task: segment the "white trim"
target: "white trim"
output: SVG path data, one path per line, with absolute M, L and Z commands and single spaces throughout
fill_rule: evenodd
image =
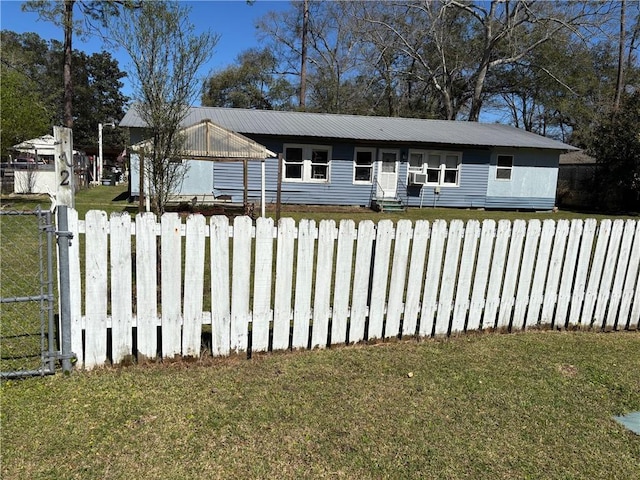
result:
M 283 174 L 282 181 L 290 183 L 319 183 L 323 184 L 330 183 L 332 155 L 332 147 L 327 145 L 293 144 L 283 144 Z M 312 156 L 314 150 L 327 152 L 326 174 L 326 178 L 312 178 L 313 165 L 325 165 L 318 163 L 313 163 Z M 286 173 L 286 168 L 287 164 L 297 164 L 301 165 L 301 178 L 287 178 Z M 302 149 L 302 160 L 298 161 L 287 161 L 286 156 L 287 149 L 292 149 L 297 148 Z

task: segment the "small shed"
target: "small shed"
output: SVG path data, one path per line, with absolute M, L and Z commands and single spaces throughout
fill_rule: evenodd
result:
M 22 158 L 40 160 L 46 163 L 51 163 L 54 161 L 55 149 L 55 140 L 53 136 L 49 134 L 40 137 L 24 141 L 11 147 L 11 149 L 16 153 L 14 160 Z
M 248 162 L 261 162 L 261 180 L 262 216 L 265 216 L 265 163 L 267 158 L 274 158 L 278 156 L 262 145 L 240 134 L 233 132 L 214 123 L 207 118 L 197 123 L 182 129 L 181 132 L 185 137 L 184 159 L 193 162 L 241 162 L 243 166 L 243 203 L 246 210 L 248 203 Z M 139 156 L 137 152 L 146 145 L 150 145 L 150 140 L 145 140 L 132 146 L 131 161 L 131 185 L 141 185 L 141 191 L 144 191 L 143 185 L 140 181 L 139 168 Z M 176 192 L 176 196 L 188 195 L 192 192 Z

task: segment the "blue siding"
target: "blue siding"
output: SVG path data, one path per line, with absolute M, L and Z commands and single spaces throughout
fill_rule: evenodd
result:
M 534 210 L 551 210 L 555 205 L 555 198 L 541 197 L 487 197 L 486 204 L 486 208 L 493 209 L 511 209 Z
M 181 195 L 195 195 L 212 194 L 213 190 L 213 176 L 214 162 L 190 160 L 188 170 L 177 193 Z M 138 155 L 132 153 L 130 159 L 130 195 L 135 196 L 139 195 L 139 180 Z
M 372 185 L 354 185 L 352 181 L 353 173 L 353 160 L 338 160 L 334 157 L 331 163 L 330 182 L 324 183 L 282 182 L 282 189 L 281 198 L 283 203 L 316 205 L 356 205 L 369 206 L 371 197 Z M 243 174 L 242 163 L 215 163 L 214 172 L 214 186 L 216 195 L 230 195 L 233 201 L 242 201 L 243 191 Z M 250 162 L 248 170 L 248 196 L 250 202 L 259 202 L 261 193 L 261 169 L 260 162 Z M 273 204 L 276 200 L 277 188 L 277 159 L 267 159 L 266 164 L 266 201 Z
M 555 198 L 559 155 L 558 152 L 551 152 L 527 150 L 500 150 L 492 153 L 489 169 L 489 175 L 487 185 L 487 195 L 491 197 L 538 197 Z M 510 180 L 496 179 L 496 172 L 497 156 L 500 154 L 513 155 L 513 164 Z

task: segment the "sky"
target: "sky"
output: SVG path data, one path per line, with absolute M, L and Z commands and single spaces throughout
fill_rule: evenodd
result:
M 190 19 L 198 34 L 208 30 L 220 37 L 212 57 L 200 72 L 201 77 L 222 69 L 232 64 L 239 53 L 250 48 L 259 46 L 255 26 L 255 21 L 270 11 L 287 9 L 291 6 L 289 1 L 258 0 L 249 6 L 245 0 L 199 0 L 181 2 L 191 7 Z M 51 23 L 39 20 L 37 13 L 21 12 L 21 6 L 24 2 L 16 0 L 0 0 L 0 28 L 20 33 L 34 32 L 46 40 L 57 40 L 62 42 L 64 38 L 62 30 Z M 91 54 L 103 50 L 102 40 L 94 37 L 83 40 L 74 35 L 73 48 Z M 121 70 L 125 72 L 130 61 L 128 55 L 123 50 L 111 51 L 113 56 L 118 62 Z M 122 91 L 124 95 L 131 96 L 131 85 L 124 79 L 125 86 Z

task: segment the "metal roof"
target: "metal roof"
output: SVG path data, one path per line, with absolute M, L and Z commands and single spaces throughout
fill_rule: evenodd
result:
M 51 155 L 55 154 L 55 138 L 49 134 L 36 138 L 24 141 L 11 147 L 11 149 L 17 151 L 25 153 L 33 153 L 37 152 L 42 155 L 50 154 Z
M 263 160 L 277 155 L 256 142 L 240 134 L 236 133 L 212 123 L 208 118 L 181 130 L 185 137 L 185 146 L 184 150 L 185 156 L 207 160 L 233 160 L 248 159 Z M 149 139 L 134 145 L 134 149 L 149 144 Z
M 467 146 L 535 148 L 565 151 L 576 150 L 573 146 L 507 125 L 471 122 L 402 118 L 280 111 L 209 107 L 192 107 L 182 125 L 189 126 L 204 120 L 208 120 L 229 130 L 247 135 L 262 135 L 296 137 L 310 137 L 367 141 L 414 143 Z M 145 127 L 133 106 L 119 124 L 125 127 Z

